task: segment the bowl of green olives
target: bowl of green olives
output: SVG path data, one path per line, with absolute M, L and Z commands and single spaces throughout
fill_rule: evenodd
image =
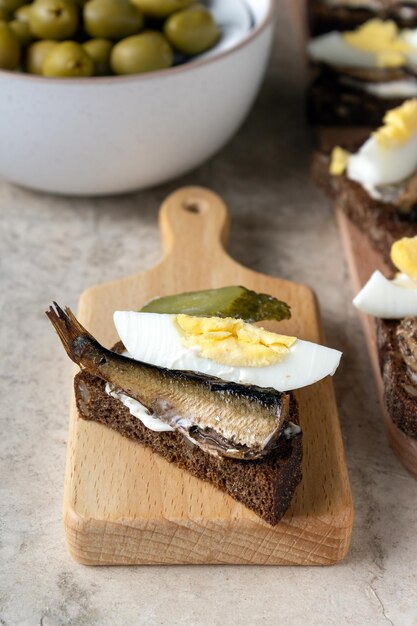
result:
M 0 176 L 14 183 L 38 190 L 69 195 L 105 195 L 128 192 L 162 183 L 196 167 L 214 154 L 231 138 L 245 118 L 258 92 L 268 60 L 273 33 L 274 0 L 32 0 L 0 0 L 0 157 Z

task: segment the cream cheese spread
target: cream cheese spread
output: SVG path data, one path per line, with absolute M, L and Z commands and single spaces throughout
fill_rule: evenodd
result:
M 371 82 L 361 81 L 344 75 L 341 79 L 341 83 L 351 86 L 370 95 L 383 99 L 387 99 L 408 98 L 417 97 L 417 81 L 412 78 L 408 79 L 380 82 Z
M 109 383 L 106 383 L 105 390 L 107 394 L 116 399 L 121 401 L 123 405 L 127 407 L 132 415 L 141 421 L 146 428 L 156 432 L 169 432 L 174 430 L 170 425 L 157 418 L 152 417 L 148 409 L 138 401 L 121 392 L 115 391 Z
M 326 0 L 326 4 L 333 7 L 340 8 L 338 7 L 349 8 L 359 8 L 371 10 L 377 10 L 381 8 L 379 0 Z
M 297 424 L 293 423 L 292 421 L 288 422 L 288 426 L 284 429 L 284 434 L 287 439 L 290 439 L 301 433 L 301 427 Z

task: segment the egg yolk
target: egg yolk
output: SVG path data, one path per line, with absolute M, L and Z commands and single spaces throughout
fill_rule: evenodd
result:
M 391 248 L 391 259 L 392 261 L 399 271 L 405 274 L 413 280 L 417 280 L 417 236 L 410 238 L 403 238 L 394 243 Z
M 183 345 L 188 348 L 198 349 L 201 356 L 225 365 L 240 367 L 248 366 L 255 367 L 262 367 L 271 365 L 281 361 L 289 354 L 289 348 L 296 342 L 296 338 L 277 334 L 245 322 L 239 319 L 212 317 L 207 318 L 190 316 L 183 314 L 176 316 L 176 321 L 181 333 Z
M 338 176 L 342 175 L 345 171 L 347 167 L 349 161 L 350 153 L 337 145 L 333 150 L 331 155 L 329 171 L 331 175 Z
M 375 136 L 381 147 L 389 149 L 405 143 L 417 132 L 417 99 L 412 99 L 406 101 L 400 106 L 387 112 L 384 118 L 384 125 L 376 131 Z
M 377 59 L 377 64 L 381 67 L 401 67 L 407 63 L 406 53 L 415 49 L 401 39 L 399 30 L 395 22 L 390 20 L 384 21 L 377 18 L 366 22 L 354 31 L 344 32 L 342 36 L 346 43 L 352 47 L 360 50 L 364 52 L 376 55 Z

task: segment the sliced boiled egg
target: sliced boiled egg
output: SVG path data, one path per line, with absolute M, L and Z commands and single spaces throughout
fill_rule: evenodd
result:
M 391 248 L 391 260 L 400 272 L 404 274 L 414 281 L 417 281 L 417 236 L 411 238 L 405 237 L 395 242 Z
M 375 132 L 371 136 L 355 154 L 342 153 L 340 149 L 335 148 L 332 154 L 330 169 L 330 173 L 337 175 L 345 171 L 348 178 L 359 183 L 375 198 L 379 197 L 378 187 L 398 183 L 404 181 L 417 171 L 417 99 L 409 99 L 400 106 L 387 112 L 384 118 L 384 125 Z
M 417 51 L 417 31 L 400 31 L 394 21 L 375 18 L 366 22 L 353 31 L 342 32 L 334 31 L 324 34 L 310 40 L 308 47 L 308 52 L 311 60 L 342 68 L 398 68 L 415 62 Z
M 402 276 L 395 280 L 388 280 L 380 271 L 375 271 L 369 280 L 354 299 L 353 303 L 357 308 L 366 313 L 373 316 L 385 319 L 401 319 L 408 316 L 417 316 L 417 283 L 413 284 Z
M 298 340 L 294 337 L 290 337 L 271 332 L 252 324 L 246 323 L 242 320 L 233 318 L 201 317 L 179 314 L 176 319 L 183 345 L 192 349 L 197 349 L 200 356 L 215 361 L 220 364 L 241 367 L 251 366 L 256 367 L 272 365 L 280 361 L 288 355 L 290 347 Z
M 314 38 L 310 40 L 307 46 L 307 51 L 310 58 L 317 63 L 322 63 L 336 67 L 345 68 L 369 68 L 378 67 L 376 55 L 354 48 L 347 43 L 343 37 L 341 32 L 333 31 Z
M 217 318 L 200 318 L 191 316 L 136 312 L 132 311 L 115 311 L 114 322 L 120 338 L 131 357 L 137 360 L 165 368 L 198 372 L 232 382 L 255 385 L 265 388 L 273 388 L 281 392 L 297 389 L 314 383 L 328 375 L 333 375 L 339 364 L 341 352 L 323 346 L 270 332 L 240 320 Z
M 408 316 L 417 316 L 417 236 L 412 238 L 404 238 L 394 243 L 391 249 L 391 260 L 400 271 L 393 280 L 389 280 L 380 271 L 375 271 L 369 280 L 355 298 L 352 303 L 359 309 L 368 314 L 385 319 L 401 319 Z

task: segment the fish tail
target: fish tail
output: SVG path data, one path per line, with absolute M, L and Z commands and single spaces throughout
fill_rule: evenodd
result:
M 80 323 L 76 318 L 69 307 L 65 307 L 65 312 L 56 302 L 52 302 L 54 306 L 50 307 L 46 314 L 54 327 L 68 355 L 75 363 L 79 364 L 85 351 L 86 347 L 97 343 L 92 336 Z

